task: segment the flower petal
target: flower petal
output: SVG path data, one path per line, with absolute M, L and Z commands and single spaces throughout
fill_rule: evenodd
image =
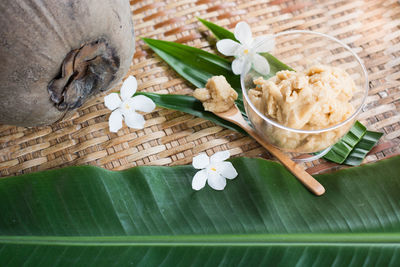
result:
M 123 117 L 121 111 L 117 109 L 112 112 L 109 118 L 109 128 L 110 132 L 118 132 L 118 130 L 122 128 L 122 121 Z
M 236 26 L 234 31 L 234 35 L 237 40 L 242 44 L 251 45 L 252 41 L 253 41 L 252 36 L 251 30 L 249 25 L 245 22 L 238 22 Z
M 242 74 L 242 73 L 244 69 L 245 59 L 243 58 L 237 58 L 239 59 L 235 59 L 232 63 L 232 70 L 234 74 L 238 75 Z
M 219 41 L 218 41 L 216 45 L 219 52 L 226 56 L 235 56 L 240 48 L 241 46 L 239 43 L 234 41 L 230 39 L 223 39 Z
M 202 169 L 206 168 L 209 164 L 210 160 L 206 153 L 200 153 L 200 154 L 194 157 L 193 160 L 192 164 L 194 168 L 198 169 Z
M 224 161 L 224 162 L 217 163 L 215 166 L 216 169 L 219 174 L 228 179 L 234 179 L 238 174 L 236 170 L 231 162 Z
M 216 190 L 222 190 L 225 188 L 226 184 L 226 179 L 216 172 L 208 172 L 208 177 L 207 181 L 210 187 Z
M 111 110 L 114 110 L 118 108 L 122 102 L 118 94 L 116 93 L 112 93 L 104 97 L 104 103 L 107 108 Z
M 242 68 L 244 68 L 243 72 L 244 74 L 249 72 L 251 68 L 251 64 L 252 65 L 250 61 L 246 61 L 244 67 Z
M 228 151 L 220 151 L 218 152 L 217 152 L 210 157 L 210 161 L 212 165 L 213 164 L 221 162 L 229 158 L 230 156 L 230 152 Z
M 127 103 L 135 110 L 137 110 L 145 112 L 150 112 L 154 110 L 156 105 L 155 104 L 150 98 L 143 95 L 137 95 L 127 100 Z
M 258 72 L 263 75 L 267 75 L 270 71 L 270 67 L 267 59 L 264 57 L 258 54 L 254 54 L 253 57 L 253 63 L 254 69 Z
M 192 183 L 192 187 L 194 190 L 198 190 L 202 189 L 205 185 L 207 180 L 207 172 L 205 169 L 197 172 L 193 178 Z
M 253 43 L 253 52 L 260 53 L 269 52 L 273 50 L 275 45 L 275 40 L 272 34 L 269 34 L 267 35 L 256 37 Z
M 121 97 L 122 100 L 124 101 L 133 96 L 135 93 L 137 89 L 137 81 L 135 77 L 131 76 L 129 76 L 123 83 L 123 84 L 120 91 Z
M 124 112 L 125 123 L 126 123 L 128 127 L 136 129 L 143 129 L 144 127 L 145 121 L 143 116 L 142 115 L 135 112 Z

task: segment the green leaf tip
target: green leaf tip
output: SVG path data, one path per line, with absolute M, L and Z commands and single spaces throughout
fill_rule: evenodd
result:
M 223 39 L 230 39 L 235 41 L 238 42 L 238 40 L 237 40 L 232 32 L 210 21 L 205 20 L 200 18 L 198 18 L 199 21 L 211 31 L 218 40 Z

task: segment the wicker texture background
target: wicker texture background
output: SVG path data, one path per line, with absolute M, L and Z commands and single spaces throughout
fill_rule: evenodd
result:
M 130 1 L 135 28 L 137 48 L 129 73 L 137 78 L 139 83 L 139 90 L 163 93 L 191 94 L 193 87 L 181 78 L 163 62 L 141 41 L 140 36 L 179 42 L 211 51 L 215 42 L 208 31 L 197 22 L 196 17 L 208 19 L 232 30 L 238 21 L 245 20 L 250 24 L 254 35 L 259 35 L 293 29 L 306 29 L 326 33 L 339 38 L 353 48 L 363 60 L 369 72 L 370 92 L 365 109 L 359 119 L 371 129 L 386 133 L 380 143 L 364 161 L 369 162 L 400 153 L 400 5 L 397 0 L 357 0 L 353 1 L 327 0 L 312 1 L 280 0 L 269 1 L 261 0 L 170 0 L 164 1 L 144 0 Z M 103 94 L 85 103 L 71 119 L 45 127 L 28 128 L 0 125 L 0 176 L 7 176 L 72 165 L 92 164 L 114 170 L 120 170 L 139 165 L 175 165 L 191 163 L 193 156 L 203 151 L 211 154 L 220 150 L 230 150 L 232 155 L 271 158 L 268 153 L 250 138 L 223 128 L 212 123 L 183 113 L 164 109 L 157 109 L 146 116 L 146 127 L 142 130 L 135 130 L 124 127 L 117 134 L 108 131 L 108 119 L 110 112 L 103 104 Z M 310 174 L 339 168 L 336 164 L 319 160 L 307 164 Z M 113 89 L 118 92 L 120 85 Z

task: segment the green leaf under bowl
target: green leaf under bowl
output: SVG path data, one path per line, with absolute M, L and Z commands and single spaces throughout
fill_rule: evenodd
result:
M 377 143 L 382 136 L 384 134 L 380 132 L 366 131 L 366 132 L 362 138 L 355 146 L 344 162 L 344 164 L 354 166 L 360 165 L 368 153 Z
M 366 131 L 366 127 L 357 120 L 355 123 L 346 135 L 345 135 L 334 145 L 333 145 L 331 149 L 324 157 L 326 159 L 339 164 L 343 163 L 351 152 L 356 144 L 361 140 L 364 135 Z
M 324 157 L 326 159 L 339 164 L 345 164 L 349 165 L 354 166 L 361 164 L 363 160 L 370 150 L 374 147 L 384 133 L 368 131 L 365 126 L 358 121 L 357 121 L 350 130 L 342 139 L 338 141 Z
M 347 134 L 340 140 L 348 144 L 349 146 L 354 147 L 362 138 L 365 134 L 367 130 L 367 128 L 362 124 L 358 121 L 355 122 L 355 123 Z
M 191 189 L 192 176 L 197 172 L 192 166 L 160 167 L 138 167 L 123 171 L 110 171 L 92 166 L 78 166 L 0 179 L 0 266 L 220 266 L 369 266 L 400 266 L 400 260 L 400 163 L 400 156 L 374 163 L 315 177 L 328 189 L 324 196 L 316 197 L 310 193 L 280 164 L 260 159 L 236 158 L 231 161 L 239 173 L 238 178 L 228 181 L 225 191 L 215 191 L 207 187 L 197 192 Z

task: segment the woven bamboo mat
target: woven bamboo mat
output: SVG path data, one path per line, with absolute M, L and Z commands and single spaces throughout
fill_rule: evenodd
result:
M 179 42 L 207 50 L 212 50 L 213 37 L 197 22 L 196 17 L 208 19 L 232 30 L 238 21 L 245 20 L 250 24 L 254 34 L 259 35 L 293 29 L 306 29 L 326 33 L 339 38 L 352 47 L 363 60 L 369 72 L 370 88 L 368 103 L 359 119 L 371 129 L 385 133 L 379 145 L 371 152 L 364 162 L 374 161 L 400 153 L 400 5 L 397 0 L 318 0 L 310 1 L 282 0 L 168 0 L 164 1 L 144 0 L 134 0 L 130 2 L 135 27 L 137 48 L 129 73 L 137 78 L 139 83 L 139 90 L 163 93 L 191 94 L 193 87 L 182 79 L 153 53 L 139 38 L 147 37 Z M 222 150 L 229 150 L 233 156 L 242 156 L 271 158 L 268 153 L 250 138 L 223 128 L 212 123 L 183 113 L 164 109 L 158 109 L 144 117 L 147 119 L 145 130 L 135 130 L 125 127 L 116 134 L 108 132 L 108 119 L 110 112 L 103 104 L 103 94 L 86 103 L 71 119 L 45 127 L 28 128 L 0 125 L 0 176 L 7 176 L 66 166 L 87 164 L 99 166 L 113 170 L 120 170 L 139 165 L 174 165 L 191 163 L 193 156 L 203 151 L 209 154 Z M 339 168 L 336 164 L 328 163 L 323 160 L 318 160 L 307 164 L 308 172 L 315 173 Z M 118 92 L 120 85 L 113 89 Z

